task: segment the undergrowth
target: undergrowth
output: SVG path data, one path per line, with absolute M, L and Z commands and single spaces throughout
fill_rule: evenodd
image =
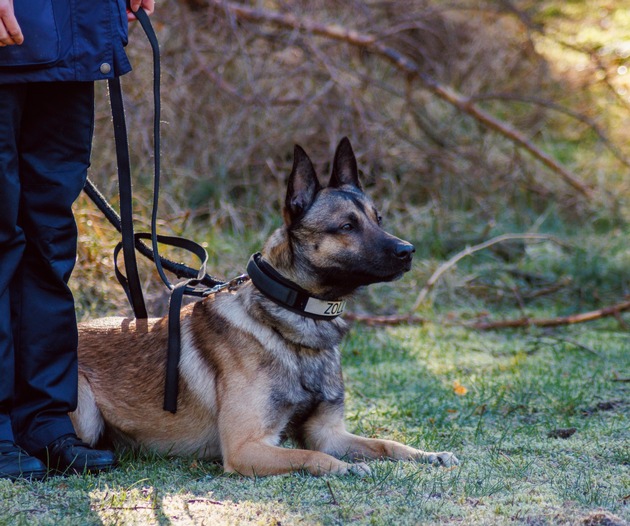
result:
M 294 143 L 300 143 L 312 157 L 323 183 L 328 177 L 333 149 L 343 135 L 351 137 L 366 188 L 381 210 L 387 229 L 417 245 L 416 265 L 404 283 L 378 287 L 357 296 L 356 310 L 378 314 L 409 311 L 417 293 L 437 266 L 464 248 L 500 234 L 529 232 L 555 235 L 561 243 L 507 242 L 466 259 L 446 274 L 431 295 L 428 307 L 438 311 L 537 308 L 570 312 L 620 301 L 628 294 L 628 167 L 620 145 L 627 143 L 630 115 L 626 9 L 602 0 L 567 2 L 461 2 L 451 5 L 433 1 L 382 3 L 316 1 L 266 4 L 264 9 L 376 35 L 418 65 L 422 72 L 464 94 L 484 110 L 504 120 L 582 179 L 594 192 L 587 199 L 512 143 L 432 95 L 421 82 L 411 82 L 394 67 L 373 54 L 338 41 L 261 22 L 236 22 L 203 0 L 165 1 L 153 17 L 162 48 L 162 157 L 163 175 L 159 230 L 164 234 L 184 235 L 208 246 L 210 274 L 228 278 L 241 273 L 249 256 L 281 222 L 281 210 Z M 134 180 L 137 231 L 148 230 L 151 195 L 151 74 L 148 47 L 139 27 L 131 27 L 129 50 L 135 71 L 124 78 Z M 118 237 L 83 197 L 76 206 L 81 237 L 80 254 L 73 282 L 78 294 L 80 318 L 126 309 L 112 278 L 111 251 Z M 116 204 L 115 159 L 105 85 L 99 85 L 92 178 Z M 166 299 L 149 264 L 142 267 L 150 305 L 161 315 Z

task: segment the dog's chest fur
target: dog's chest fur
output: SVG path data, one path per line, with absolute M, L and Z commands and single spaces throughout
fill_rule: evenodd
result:
M 291 437 L 302 443 L 302 426 L 322 403 L 334 405 L 343 405 L 344 395 L 339 353 L 337 348 L 321 350 L 316 350 L 295 347 L 289 368 L 286 363 L 278 362 L 272 363 L 268 366 L 270 377 L 275 380 L 270 395 L 270 415 L 278 420 L 278 424 L 281 429 L 281 437 Z
M 193 310 L 191 325 L 195 346 L 214 374 L 218 403 L 221 390 L 228 389 L 238 376 L 242 376 L 251 388 L 241 393 L 265 415 L 266 426 L 276 431 L 278 439 L 286 436 L 301 440 L 301 426 L 321 403 L 343 405 L 344 390 L 338 345 L 347 328 L 342 321 L 315 321 L 290 313 L 265 299 L 252 287 L 245 286 L 236 294 L 220 294 L 217 298 L 199 303 Z

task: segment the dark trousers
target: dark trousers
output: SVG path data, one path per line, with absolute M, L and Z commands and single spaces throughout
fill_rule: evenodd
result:
M 77 230 L 71 207 L 84 185 L 89 163 L 94 120 L 94 92 L 92 82 L 51 82 L 0 85 L 0 440 L 14 440 L 32 454 L 40 451 L 54 439 L 74 431 L 67 413 L 77 407 L 77 331 L 73 297 L 67 285 L 76 259 Z

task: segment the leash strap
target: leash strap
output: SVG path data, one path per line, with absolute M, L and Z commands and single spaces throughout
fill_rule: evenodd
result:
M 116 77 L 108 81 L 114 132 L 119 180 L 120 211 L 122 243 L 125 266 L 128 277 L 127 284 L 124 288 L 136 318 L 140 319 L 148 317 L 138 273 L 135 250 L 132 204 L 132 194 L 130 162 L 123 100 L 120 79 Z
M 180 315 L 184 291 L 187 285 L 185 281 L 175 286 L 172 291 L 169 304 L 167 364 L 165 382 L 164 402 L 163 409 L 175 414 L 177 410 L 177 401 L 179 389 L 179 374 L 178 367 L 181 351 L 181 338 Z
M 154 151 L 154 180 L 153 199 L 151 223 L 151 233 L 157 233 L 157 221 L 161 172 L 160 155 L 161 150 L 160 145 L 160 119 L 161 109 L 160 90 L 161 64 L 159 46 L 158 40 L 149 18 L 144 9 L 141 8 L 134 14 L 142 26 L 145 32 L 152 49 L 153 67 L 153 86 L 154 108 L 153 129 Z M 160 259 L 156 257 L 155 262 L 157 271 L 165 285 L 173 291 L 174 287 L 170 282 L 164 272 Z M 151 237 L 152 249 L 154 254 L 158 255 L 158 243 L 157 234 Z M 205 258 L 203 272 L 205 275 Z
M 184 281 L 174 286 L 172 290 L 181 285 L 185 285 L 184 293 L 188 295 L 200 297 L 204 297 L 225 287 L 227 283 L 221 282 L 215 282 L 209 289 L 206 283 L 208 276 L 204 275 L 201 279 L 199 270 L 194 278 L 189 272 L 194 270 L 181 264 L 174 263 L 167 259 L 161 257 L 162 261 L 167 264 L 166 267 L 170 267 L 170 263 L 183 267 L 186 273 L 177 277 L 189 278 Z M 187 239 L 175 236 L 157 235 L 157 241 L 162 244 L 185 250 L 192 253 L 200 259 L 203 268 L 207 263 L 207 253 L 200 245 Z M 124 246 L 122 241 L 117 244 L 114 250 L 114 270 L 117 278 L 131 303 L 130 281 L 121 271 L 118 264 L 118 257 L 121 250 L 124 252 Z M 141 240 L 146 239 L 151 239 L 152 235 L 148 233 L 134 233 L 135 246 L 141 245 L 145 247 L 153 257 L 153 253 L 150 250 Z M 174 268 L 175 271 L 179 269 Z
M 160 62 L 159 43 L 148 16 L 142 8 L 135 13 L 146 34 L 152 49 L 153 63 L 154 127 L 153 131 L 154 147 L 154 183 L 151 225 L 151 242 L 153 252 L 156 256 L 155 261 L 157 271 L 165 285 L 171 290 L 168 325 L 168 340 L 165 385 L 164 402 L 163 409 L 175 413 L 177 409 L 177 402 L 179 381 L 179 373 L 178 369 L 181 350 L 180 312 L 184 293 L 198 283 L 205 273 L 207 254 L 202 259 L 202 265 L 195 280 L 187 280 L 174 286 L 166 277 L 158 254 L 157 217 L 159 198 L 160 176 L 160 110 L 161 106 L 160 95 Z
M 133 228 L 131 174 L 128 143 L 121 84 L 119 78 L 108 80 L 109 85 L 119 177 L 120 197 L 120 219 L 109 210 L 104 214 L 114 223 L 118 219 L 122 240 L 114 251 L 115 273 L 131 304 L 136 319 L 148 318 L 135 258 L 135 249 L 138 245 L 147 247 L 142 243 L 141 239 L 150 239 L 152 259 L 163 282 L 171 291 L 168 326 L 168 341 L 165 382 L 164 409 L 175 413 L 177 409 L 179 374 L 178 368 L 181 349 L 180 311 L 184 294 L 204 296 L 211 292 L 198 286 L 209 278 L 206 273 L 207 253 L 203 247 L 193 241 L 172 236 L 158 236 L 157 231 L 157 220 L 160 179 L 160 60 L 158 40 L 146 12 L 141 8 L 134 14 L 143 28 L 152 48 L 154 72 L 153 76 L 154 110 L 153 128 L 154 136 L 154 183 L 153 202 L 150 234 L 135 234 Z M 159 254 L 159 243 L 185 249 L 197 255 L 201 261 L 201 266 L 194 276 L 175 285 L 170 282 L 164 272 L 163 259 Z M 90 182 L 86 187 L 89 196 L 98 201 L 102 196 Z M 127 277 L 119 270 L 117 262 L 118 254 L 122 248 Z M 231 284 L 218 282 L 209 277 L 214 286 L 212 292 Z
M 90 199 L 99 209 L 114 228 L 120 233 L 122 229 L 121 224 L 121 219 L 117 212 L 108 202 L 92 181 L 88 178 L 84 190 Z M 175 275 L 179 279 L 186 278 L 190 279 L 198 277 L 198 270 L 190 267 L 184 264 L 173 261 L 158 254 L 163 268 Z M 198 295 L 203 296 L 226 285 L 227 283 L 206 273 L 200 283 L 203 288 L 204 293 Z M 135 244 L 136 250 L 145 257 L 154 262 L 155 255 L 152 250 L 142 239 L 147 239 L 146 235 L 134 234 Z M 193 246 L 187 246 L 179 247 L 186 250 L 197 253 L 200 247 L 197 243 L 192 243 Z M 159 243 L 166 243 L 163 236 L 158 236 Z M 189 241 L 182 238 L 176 238 L 185 241 Z M 117 265 L 117 259 L 114 264 Z

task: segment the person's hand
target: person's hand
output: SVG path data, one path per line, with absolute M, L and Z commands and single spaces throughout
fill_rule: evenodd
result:
M 22 44 L 24 40 L 22 32 L 14 13 L 13 0 L 0 0 L 0 48 L 9 45 Z M 135 0 L 138 4 L 141 0 Z M 149 0 L 153 5 L 153 0 Z
M 130 0 L 131 10 L 127 10 L 127 17 L 128 21 L 136 20 L 136 16 L 134 14 L 141 7 L 146 11 L 148 15 L 152 14 L 154 10 L 155 0 Z M 1 2 L 4 0 L 0 0 L 0 4 Z

